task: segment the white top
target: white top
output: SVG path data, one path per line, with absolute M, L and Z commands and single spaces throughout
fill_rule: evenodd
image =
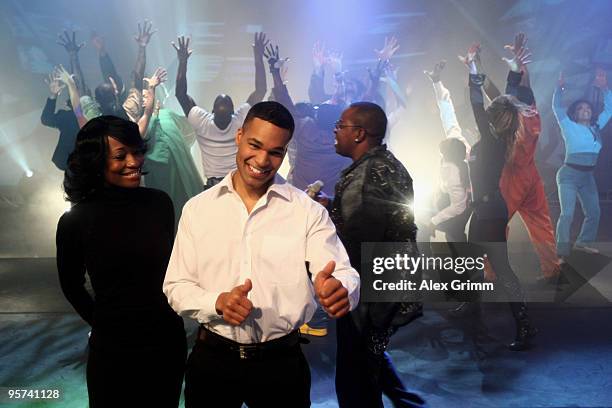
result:
M 193 106 L 187 117 L 188 121 L 192 126 L 196 132 L 196 136 L 201 153 L 202 165 L 205 177 L 223 177 L 236 168 L 236 163 L 235 159 L 237 148 L 235 141 L 236 132 L 241 127 L 250 108 L 249 103 L 243 103 L 236 111 L 233 115 L 229 125 L 223 130 L 219 129 L 214 122 L 214 114 L 213 114 L 198 106 Z
M 431 223 L 437 225 L 454 217 L 464 212 L 467 206 L 468 192 L 466 188 L 461 182 L 459 169 L 455 164 L 448 162 L 443 162 L 440 169 L 440 192 L 449 194 L 450 202 L 449 206 L 441 210 L 431 218 Z M 470 146 L 463 135 L 456 116 L 454 106 L 448 89 L 444 87 L 441 80 L 433 84 L 435 94 L 440 113 L 440 116 L 445 133 L 446 138 L 455 138 L 461 141 L 466 146 L 466 154 L 470 153 Z
M 309 262 L 313 283 L 317 273 L 332 259 L 336 262 L 334 277 L 340 280 L 349 293 L 351 311 L 358 304 L 360 281 L 358 273 L 350 265 L 346 251 L 336 234 L 336 230 L 325 208 L 278 176 L 265 194 L 258 201 L 250 214 L 234 189 L 230 173 L 218 184 L 188 201 L 184 206 L 163 287 L 170 304 L 180 315 L 190 317 L 205 325 L 209 330 L 240 343 L 262 342 L 281 337 L 297 329 L 312 318 L 316 308 L 313 286 L 308 276 L 305 262 Z M 247 278 L 251 280 L 253 287 L 249 294 L 253 307 L 249 316 L 240 326 L 230 325 L 216 312 L 215 305 L 218 295 L 244 283 Z
M 445 88 L 441 81 L 433 83 L 433 85 L 437 103 L 439 108 L 441 121 L 444 129 L 446 138 L 455 138 L 463 142 L 466 147 L 466 155 L 469 155 L 470 151 L 470 145 L 464 136 L 456 116 L 454 106 L 449 92 L 447 88 Z
M 441 210 L 435 215 L 431 219 L 432 224 L 437 225 L 454 217 L 464 212 L 467 206 L 468 193 L 466 188 L 461 182 L 460 173 L 458 167 L 453 163 L 443 162 L 440 171 L 440 189 L 442 193 L 449 193 L 450 202 L 449 206 Z

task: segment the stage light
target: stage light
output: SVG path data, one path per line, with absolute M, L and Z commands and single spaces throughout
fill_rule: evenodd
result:
M 34 174 L 33 171 L 32 171 L 28 169 L 25 172 L 25 174 L 27 178 L 31 178 L 33 175 Z

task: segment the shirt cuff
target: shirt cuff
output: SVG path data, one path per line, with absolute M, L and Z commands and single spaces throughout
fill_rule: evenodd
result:
M 348 295 L 350 307 L 351 311 L 355 309 L 359 302 L 360 296 L 360 279 L 356 276 L 342 276 L 338 277 L 334 277 L 339 280 L 342 284 L 348 291 Z
M 208 292 L 202 296 L 202 307 L 197 314 L 196 318 L 199 323 L 208 323 L 212 321 L 218 320 L 224 318 L 217 313 L 215 305 L 217 300 L 219 296 L 222 292 Z

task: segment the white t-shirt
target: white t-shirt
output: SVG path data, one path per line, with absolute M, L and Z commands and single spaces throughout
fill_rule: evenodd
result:
M 196 133 L 196 137 L 200 148 L 203 172 L 206 178 L 215 177 L 223 177 L 236 168 L 236 163 L 235 159 L 237 148 L 235 141 L 235 137 L 237 130 L 241 127 L 250 108 L 249 103 L 243 103 L 232 116 L 230 124 L 223 130 L 219 129 L 214 122 L 214 114 L 213 114 L 198 106 L 194 106 L 190 111 L 187 117 L 188 121 L 192 126 Z

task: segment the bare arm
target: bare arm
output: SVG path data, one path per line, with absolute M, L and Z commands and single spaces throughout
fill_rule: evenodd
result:
M 76 44 L 76 33 L 73 31 L 71 36 L 65 29 L 63 36 L 59 34 L 58 44 L 64 47 L 70 57 L 70 62 L 71 72 L 74 76 L 75 83 L 80 94 L 86 95 L 90 95 L 90 91 L 86 86 L 83 73 L 80 64 L 78 53 L 81 48 L 84 47 L 85 43 Z
M 139 90 L 143 90 L 143 81 L 146 63 L 146 49 L 151 37 L 157 30 L 152 30 L 152 26 L 151 21 L 145 20 L 142 26 L 138 23 L 138 33 L 134 38 L 138 46 L 138 53 L 134 70 L 133 69 L 130 88 L 134 88 Z
M 53 74 L 49 74 L 48 78 L 45 78 L 45 83 L 48 85 L 50 93 L 44 108 L 41 115 L 41 122 L 44 126 L 51 127 L 57 127 L 55 112 L 57 98 L 61 93 L 65 85 L 57 78 Z
M 161 68 L 157 68 L 151 78 L 143 78 L 143 82 L 147 85 L 143 90 L 144 110 L 142 115 L 138 122 L 139 131 L 142 138 L 145 139 L 150 120 L 153 114 L 155 103 L 155 93 L 156 87 L 167 79 L 167 73 L 165 69 Z
M 255 70 L 255 90 L 250 95 L 247 100 L 247 103 L 251 106 L 263 100 L 267 90 L 267 86 L 266 77 L 263 59 L 265 48 L 269 41 L 266 38 L 265 33 L 255 33 L 253 47 Z
M 186 76 L 188 59 L 192 52 L 189 47 L 190 38 L 182 36 L 177 39 L 178 45 L 172 42 L 172 45 L 176 51 L 179 62 L 175 88 L 175 95 L 181 106 L 185 115 L 188 116 L 191 110 L 196 104 L 192 97 L 187 94 L 187 80 Z
M 290 112 L 294 113 L 294 104 L 288 92 L 286 85 L 283 83 L 280 72 L 280 59 L 278 46 L 272 46 L 270 43 L 265 50 L 264 54 L 268 61 L 270 71 L 272 75 L 274 84 L 273 91 L 275 101 L 280 103 L 287 108 Z
M 69 93 L 71 105 L 77 119 L 80 129 L 87 123 L 87 119 L 85 118 L 80 105 L 80 95 L 76 86 L 73 76 L 61 65 L 54 70 L 54 78 L 63 82 L 67 86 Z
M 123 94 L 125 90 L 124 84 L 122 78 L 118 74 L 112 60 L 106 50 L 104 40 L 103 38 L 94 32 L 91 38 L 92 43 L 97 50 L 98 54 L 100 67 L 104 83 L 105 82 L 110 82 L 117 90 L 119 94 Z

